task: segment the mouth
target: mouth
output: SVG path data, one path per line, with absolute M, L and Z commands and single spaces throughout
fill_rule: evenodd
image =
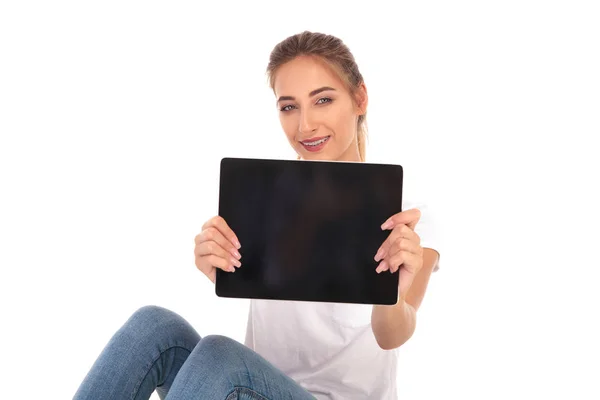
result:
M 314 138 L 308 139 L 300 142 L 304 147 L 307 151 L 315 152 L 321 150 L 329 140 L 331 136 L 325 136 L 327 137 Z

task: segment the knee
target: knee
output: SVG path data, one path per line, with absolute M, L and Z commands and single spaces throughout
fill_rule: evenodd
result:
M 196 346 L 177 375 L 181 382 L 188 382 L 187 391 L 195 393 L 199 398 L 237 399 L 237 388 L 247 388 L 253 386 L 253 380 L 259 380 L 264 374 L 260 367 L 254 368 L 257 364 L 253 363 L 245 346 L 233 339 L 219 335 L 209 335 L 202 338 Z M 170 390 L 169 395 L 175 398 L 182 397 L 183 385 L 178 385 Z M 258 399 L 257 394 L 251 397 Z
M 216 351 L 223 352 L 230 350 L 238 344 L 238 342 L 228 337 L 220 335 L 208 335 L 202 339 L 201 345 L 207 349 L 212 349 Z
M 172 311 L 162 307 L 153 305 L 148 305 L 140 308 L 133 313 L 121 329 L 121 331 L 138 338 L 144 337 L 163 336 L 168 336 L 176 339 L 180 338 L 189 341 L 197 342 L 200 338 L 196 332 L 183 317 Z
M 247 377 L 249 373 L 248 366 L 251 361 L 249 357 L 249 350 L 242 344 L 235 340 L 225 336 L 217 335 L 209 335 L 201 339 L 190 356 L 193 361 L 191 363 L 202 369 L 204 375 L 210 376 L 210 380 L 217 384 L 226 383 L 231 384 L 242 385 L 246 384 Z
M 197 346 L 197 352 L 203 355 L 201 356 L 213 360 L 211 361 L 222 363 L 231 366 L 239 365 L 239 361 L 243 358 L 242 355 L 244 354 L 243 345 L 235 340 L 225 336 L 219 335 L 209 335 L 204 337 Z
M 162 307 L 154 305 L 148 305 L 140 308 L 135 311 L 131 316 L 129 322 L 143 323 L 152 324 L 158 324 L 167 323 L 170 321 L 177 319 L 181 317 L 172 311 Z

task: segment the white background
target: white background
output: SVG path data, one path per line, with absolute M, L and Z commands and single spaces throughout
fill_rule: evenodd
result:
M 599 398 L 598 257 L 598 144 L 600 129 L 600 14 L 594 1 L 424 1 L 385 5 L 375 2 L 275 2 L 267 4 L 134 1 L 70 2 L 5 1 L 0 7 L 0 226 L 2 393 L 5 398 L 69 399 L 110 336 L 140 306 L 157 303 L 185 316 L 201 334 L 224 334 L 243 341 L 248 302 L 216 298 L 212 285 L 193 265 L 193 240 L 205 220 L 217 213 L 218 161 L 225 156 L 295 158 L 282 133 L 264 72 L 272 46 L 286 37 L 306 29 L 338 35 L 350 46 L 364 75 L 370 95 L 368 161 L 402 163 L 406 172 L 405 196 L 425 200 L 435 212 L 444 240 L 441 271 L 433 276 L 414 337 L 400 349 L 399 391 L 403 399 L 459 398 L 464 399 Z

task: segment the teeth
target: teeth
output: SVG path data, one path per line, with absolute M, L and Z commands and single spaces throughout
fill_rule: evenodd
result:
M 327 137 L 320 140 L 313 142 L 303 142 L 303 144 L 310 146 L 317 146 L 323 143 L 328 140 L 329 137 Z

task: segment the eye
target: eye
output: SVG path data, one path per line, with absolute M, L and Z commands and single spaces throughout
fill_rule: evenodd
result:
M 323 97 L 325 98 L 320 98 L 317 102 L 317 104 L 322 104 L 327 103 L 332 101 L 332 99 L 331 98 Z M 321 102 L 321 100 L 326 100 L 325 102 Z
M 333 101 L 332 99 L 327 97 L 322 97 L 324 98 L 320 98 L 317 100 L 317 104 L 323 104 L 328 103 Z M 294 105 L 287 105 L 280 108 L 280 111 L 283 112 L 291 111 L 292 108 L 296 108 L 295 107 Z
M 287 112 L 285 111 L 290 111 L 290 108 L 287 107 L 294 107 L 291 105 L 287 105 L 285 106 L 281 108 L 280 107 L 280 111 Z

